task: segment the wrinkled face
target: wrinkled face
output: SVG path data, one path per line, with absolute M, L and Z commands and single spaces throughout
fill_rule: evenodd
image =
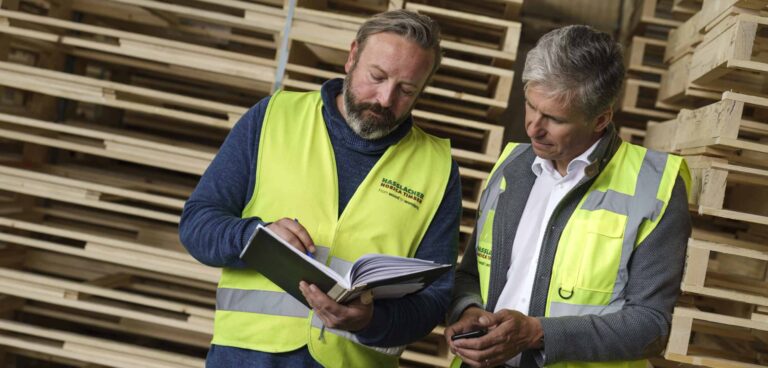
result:
M 381 138 L 391 132 L 405 120 L 412 109 L 429 76 L 434 60 L 431 51 L 423 49 L 415 43 L 393 33 L 378 33 L 369 37 L 360 53 L 357 42 L 353 42 L 349 57 L 345 65 L 347 75 L 344 80 L 343 99 L 343 108 L 339 108 L 350 127 L 360 136 L 367 139 Z
M 548 97 L 544 88 L 536 85 L 530 85 L 526 91 L 525 122 L 526 133 L 531 139 L 533 151 L 541 158 L 554 161 L 556 167 L 563 176 L 570 161 L 580 155 L 599 139 L 603 131 L 610 122 L 612 117 L 612 112 L 608 110 L 596 118 L 590 120 L 585 118 L 579 109 L 564 104 L 560 99 L 553 97 Z

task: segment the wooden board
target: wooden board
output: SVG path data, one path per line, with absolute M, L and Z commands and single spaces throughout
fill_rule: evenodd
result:
M 737 16 L 729 17 L 706 34 L 703 41 L 696 48 L 692 56 L 688 81 L 706 87 L 722 91 L 731 90 L 743 93 L 764 93 L 768 72 L 768 58 L 766 54 L 768 47 L 768 37 L 764 36 L 765 31 L 768 27 L 768 18 L 742 14 Z
M 649 128 L 649 134 L 653 134 L 655 138 L 651 144 L 667 148 L 671 151 L 679 151 L 687 149 L 712 148 L 732 153 L 723 153 L 730 159 L 740 162 L 753 164 L 760 162 L 741 152 L 750 151 L 763 156 L 768 153 L 768 146 L 764 143 L 768 133 L 768 126 L 764 121 L 764 115 L 768 109 L 768 99 L 762 97 L 752 96 L 730 92 L 724 92 L 721 101 L 695 110 L 689 110 L 685 109 L 680 112 L 677 119 Z M 652 129 L 665 132 L 661 134 L 652 133 Z
M 662 120 L 673 119 L 677 114 L 673 111 L 656 109 L 655 105 L 659 89 L 659 83 L 634 78 L 630 78 L 625 81 L 621 102 L 620 111 L 624 113 L 633 114 L 653 119 Z
M 714 158 L 703 156 L 685 156 L 690 168 L 692 181 L 689 202 L 699 214 L 710 215 L 766 225 L 768 225 L 768 206 L 764 200 L 768 195 L 768 170 L 754 168 L 732 164 L 723 159 Z

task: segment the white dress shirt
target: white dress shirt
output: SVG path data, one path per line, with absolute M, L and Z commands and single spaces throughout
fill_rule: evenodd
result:
M 536 157 L 531 166 L 531 170 L 537 177 L 531 191 L 520 221 L 513 243 L 510 267 L 507 272 L 506 283 L 495 307 L 494 312 L 504 309 L 516 310 L 524 314 L 528 315 L 531 294 L 537 269 L 542 240 L 550 218 L 555 208 L 568 192 L 575 187 L 585 175 L 584 168 L 589 164 L 588 157 L 594 150 L 600 139 L 588 149 L 569 163 L 567 167 L 567 173 L 563 177 L 556 169 L 552 161 Z M 521 354 L 507 361 L 506 366 L 519 366 Z

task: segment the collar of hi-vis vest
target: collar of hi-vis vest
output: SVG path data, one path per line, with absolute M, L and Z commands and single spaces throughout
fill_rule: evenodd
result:
M 412 117 L 409 115 L 404 122 L 399 125 L 393 132 L 381 138 L 371 140 L 360 137 L 351 129 L 344 118 L 341 114 L 336 104 L 336 97 L 342 93 L 343 85 L 343 80 L 339 78 L 326 81 L 321 88 L 321 96 L 323 103 L 323 114 L 325 118 L 328 132 L 334 142 L 341 142 L 350 149 L 363 154 L 380 155 L 384 153 L 389 147 L 397 143 L 409 133 L 413 124 Z
M 606 167 L 610 160 L 618 150 L 623 140 L 618 136 L 617 131 L 613 122 L 611 122 L 607 127 L 604 133 L 603 138 L 589 157 L 590 164 L 584 169 L 586 178 L 590 179 L 594 177 L 602 171 Z

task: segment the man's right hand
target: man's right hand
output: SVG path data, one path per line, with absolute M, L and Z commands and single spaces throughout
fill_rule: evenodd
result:
M 309 234 L 303 226 L 294 219 L 283 218 L 268 225 L 267 228 L 274 232 L 293 246 L 303 253 L 309 252 L 314 254 L 316 249 L 314 243 Z
M 479 318 L 483 316 L 491 316 L 493 313 L 486 311 L 481 308 L 473 306 L 464 310 L 459 320 L 445 329 L 444 334 L 447 342 L 453 353 L 456 353 L 453 346 L 452 336 L 456 334 L 468 332 L 480 329 L 485 329 L 488 327 L 480 323 Z

